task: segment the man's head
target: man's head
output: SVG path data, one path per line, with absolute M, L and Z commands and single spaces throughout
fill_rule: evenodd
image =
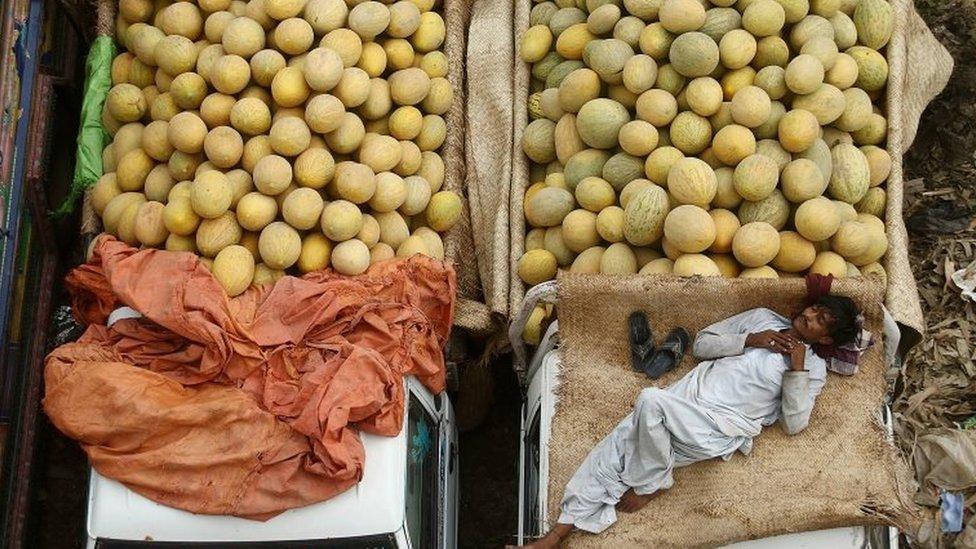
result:
M 846 297 L 829 295 L 820 298 L 816 304 L 806 308 L 792 320 L 792 326 L 807 343 L 841 346 L 854 340 L 858 332 L 857 319 L 859 312 L 853 301 Z

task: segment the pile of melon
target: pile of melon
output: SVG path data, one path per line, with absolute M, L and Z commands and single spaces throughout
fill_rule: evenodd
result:
M 458 221 L 462 204 L 457 193 L 442 190 L 446 167 L 439 153 L 447 132 L 444 116 L 454 100 L 443 47 L 446 25 L 433 0 L 366 1 L 350 0 L 208 0 L 186 1 L 120 0 L 116 37 L 125 50 L 113 60 L 112 85 L 106 99 L 101 120 L 113 139 L 103 152 L 104 174 L 90 191 L 91 204 L 102 220 L 105 231 L 132 245 L 198 253 L 230 296 L 239 294 L 251 286 L 275 281 L 287 272 L 305 273 L 330 267 L 347 276 L 364 272 L 372 263 L 419 253 L 441 259 L 445 256 L 441 235 Z
M 517 264 L 519 277 L 530 286 L 553 278 L 559 268 L 578 273 L 693 275 L 759 278 L 797 277 L 809 272 L 840 276 L 886 276 L 879 262 L 889 247 L 883 223 L 891 158 L 884 148 L 887 123 L 880 109 L 889 70 L 883 51 L 893 31 L 893 9 L 885 0 L 558 0 L 536 2 L 518 52 L 531 67 L 530 118 L 520 146 L 532 164 L 523 203 L 526 223 L 525 252 Z

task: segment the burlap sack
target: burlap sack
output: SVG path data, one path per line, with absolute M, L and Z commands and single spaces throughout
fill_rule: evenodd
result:
M 887 92 L 888 130 L 888 149 L 893 161 L 892 171 L 887 183 L 888 200 L 886 219 L 890 245 L 885 262 L 889 282 L 885 303 L 895 319 L 907 332 L 902 340 L 910 345 L 915 343 L 925 328 L 918 295 L 908 258 L 908 239 L 902 216 L 903 189 L 902 156 L 914 138 L 919 119 L 925 107 L 944 87 L 952 71 L 953 61 L 947 50 L 937 41 L 913 7 L 911 0 L 891 0 L 895 10 L 896 24 L 893 36 L 886 53 L 890 68 Z M 498 261 L 492 266 L 497 270 L 507 270 L 510 283 L 509 298 L 511 317 L 519 310 L 525 291 L 524 283 L 518 278 L 514 265 L 524 251 L 524 234 L 523 199 L 528 177 L 528 162 L 519 145 L 523 129 L 528 122 L 526 104 L 530 76 L 529 66 L 519 60 L 517 40 L 512 54 L 515 61 L 515 74 L 513 78 L 514 114 L 515 125 L 512 164 L 512 181 L 509 204 L 511 225 L 510 260 L 505 263 Z M 514 36 L 520 36 L 527 29 L 531 2 L 527 0 L 513 0 Z M 470 112 L 479 112 L 473 104 Z M 498 29 L 499 36 L 505 31 Z
M 466 90 L 464 81 L 465 77 L 466 35 L 470 13 L 470 0 L 444 0 L 442 13 L 445 19 L 446 36 L 443 48 L 449 62 L 449 78 L 454 94 L 454 101 L 450 110 L 445 116 L 447 128 L 447 137 L 441 153 L 445 163 L 446 171 L 443 189 L 457 192 L 464 197 L 468 194 L 465 165 Z M 490 333 L 495 329 L 489 309 L 484 305 L 479 281 L 478 262 L 476 258 L 470 211 L 482 211 L 479 203 L 469 204 L 467 200 L 462 200 L 463 210 L 460 222 L 444 237 L 446 259 L 454 262 L 458 276 L 458 295 L 455 324 L 476 333 Z M 80 228 L 82 235 L 90 240 L 101 231 L 101 221 L 91 206 L 89 193 L 85 193 L 82 209 Z M 116 3 L 111 0 L 100 0 L 95 3 L 97 15 L 97 31 L 102 34 L 114 35 L 114 22 Z
M 892 159 L 892 169 L 887 184 L 886 223 L 890 247 L 884 263 L 889 283 L 884 304 L 903 328 L 903 346 L 912 346 L 918 342 L 925 329 L 925 323 L 908 253 L 909 240 L 902 213 L 904 200 L 903 155 L 915 138 L 920 118 L 927 105 L 946 85 L 953 69 L 953 60 L 947 50 L 938 42 L 914 8 L 911 0 L 893 0 L 896 24 L 892 38 L 888 46 L 889 78 L 887 93 L 888 134 L 887 149 Z
M 875 345 L 866 353 L 859 373 L 849 378 L 831 374 L 817 402 L 808 428 L 797 436 L 787 436 L 775 425 L 758 436 L 751 456 L 735 455 L 730 461 L 712 460 L 676 470 L 674 488 L 661 493 L 639 514 L 620 514 L 620 521 L 602 535 L 575 534 L 565 547 L 688 547 L 711 546 L 791 532 L 889 522 L 908 532 L 917 530 L 919 516 L 911 500 L 911 473 L 890 442 L 880 417 L 885 395 L 883 346 Z M 667 386 L 689 371 L 694 362 L 688 357 L 678 370 L 653 383 L 630 367 L 626 317 L 635 309 L 647 312 L 657 341 L 673 327 L 683 326 L 693 334 L 700 328 L 750 308 L 768 307 L 786 315 L 806 294 L 802 278 L 780 281 L 683 279 L 675 277 L 620 277 L 576 275 L 559 278 L 557 307 L 563 360 L 550 441 L 548 518 L 555 521 L 565 485 L 591 448 L 629 412 L 640 389 L 650 385 Z M 854 298 L 864 311 L 868 328 L 880 335 L 882 291 L 879 285 L 850 279 L 834 282 L 833 293 Z
M 484 302 L 489 310 L 504 319 L 509 315 L 509 255 L 510 231 L 516 231 L 516 223 L 521 223 L 521 213 L 517 216 L 509 216 L 509 197 L 512 180 L 515 136 L 513 132 L 519 127 L 514 112 L 521 108 L 521 118 L 525 117 L 525 99 L 512 96 L 519 87 L 511 85 L 517 72 L 512 53 L 516 47 L 512 30 L 512 1 L 473 1 L 468 32 L 468 48 L 466 61 L 468 101 L 466 147 L 468 199 L 472 211 L 471 222 L 474 244 L 470 258 L 478 262 Z

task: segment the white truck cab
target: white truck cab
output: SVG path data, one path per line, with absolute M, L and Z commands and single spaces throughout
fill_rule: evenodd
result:
M 525 397 L 521 412 L 520 446 L 518 470 L 519 482 L 518 544 L 523 544 L 544 535 L 548 528 L 548 517 L 557 515 L 547 509 L 549 481 L 549 453 L 550 429 L 556 409 L 556 391 L 560 366 L 558 327 L 558 321 L 553 321 L 547 329 L 534 353 L 528 354 L 521 336 L 525 321 L 538 301 L 555 301 L 555 286 L 539 285 L 526 295 L 522 313 L 513 321 L 509 333 L 516 361 L 523 359 L 525 366 Z M 728 545 L 729 549 L 778 549 L 784 547 L 802 549 L 899 549 L 898 532 L 895 528 L 853 526 L 778 536 Z
M 345 492 L 326 501 L 286 511 L 264 522 L 229 516 L 198 515 L 156 503 L 93 471 L 90 478 L 86 529 L 88 549 L 139 549 L 143 547 L 163 547 L 177 549 L 452 549 L 456 546 L 458 461 L 456 427 L 452 405 L 446 393 L 434 396 L 415 377 L 406 378 L 405 426 L 396 437 L 386 437 L 361 433 L 366 456 L 363 480 Z

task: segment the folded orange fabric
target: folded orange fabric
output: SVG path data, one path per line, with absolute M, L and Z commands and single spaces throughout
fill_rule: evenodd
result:
M 46 357 L 44 410 L 61 431 L 80 442 L 97 471 L 156 501 L 193 512 L 265 519 L 287 509 L 325 500 L 353 486 L 361 478 L 365 456 L 358 431 L 394 436 L 403 424 L 403 376 L 414 375 L 436 395 L 446 386 L 443 351 L 452 321 L 456 282 L 452 266 L 423 256 L 377 264 L 360 277 L 346 277 L 327 270 L 281 280 L 231 299 L 192 253 L 135 249 L 111 237 L 102 236 L 90 262 L 72 271 L 66 279 L 77 318 L 90 326 L 79 341 L 63 345 Z M 110 312 L 124 304 L 144 314 L 143 318 L 119 320 L 111 328 L 104 325 Z

